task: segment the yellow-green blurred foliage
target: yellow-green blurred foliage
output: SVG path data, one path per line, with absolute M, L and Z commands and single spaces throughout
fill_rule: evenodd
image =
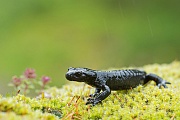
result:
M 20 74 L 28 67 L 35 68 L 38 73 L 49 75 L 53 80 L 52 85 L 60 86 L 65 83 L 64 75 L 68 66 L 75 66 L 88 67 L 96 69 L 103 69 L 111 67 L 119 67 L 133 65 L 137 66 L 149 63 L 159 62 L 160 63 L 169 62 L 180 58 L 179 54 L 180 48 L 179 32 L 180 30 L 179 1 L 175 0 L 170 1 L 168 0 L 153 1 L 135 0 L 77 0 L 22 0 L 1 0 L 0 3 L 0 65 L 0 81 L 1 83 L 0 90 L 3 94 L 7 92 L 7 88 L 6 84 L 11 80 L 11 76 Z

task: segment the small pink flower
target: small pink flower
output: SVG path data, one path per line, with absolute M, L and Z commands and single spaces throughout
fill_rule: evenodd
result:
M 30 68 L 27 68 L 25 72 L 24 71 L 24 76 L 27 78 L 32 79 L 36 78 L 36 74 L 34 69 Z
M 51 79 L 47 76 L 42 76 L 41 81 L 42 79 L 42 82 L 44 85 L 48 83 Z
M 22 83 L 22 79 L 17 77 L 18 76 L 14 76 L 12 79 L 12 83 L 17 87 L 18 86 Z

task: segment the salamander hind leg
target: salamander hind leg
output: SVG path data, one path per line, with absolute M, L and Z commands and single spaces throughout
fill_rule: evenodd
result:
M 151 74 L 147 74 L 145 77 L 145 82 L 147 82 L 151 80 L 155 81 L 157 86 L 160 88 L 162 86 L 165 88 L 169 88 L 165 85 L 167 84 L 171 84 L 171 83 L 164 80 L 160 77 L 155 74 L 149 73 Z

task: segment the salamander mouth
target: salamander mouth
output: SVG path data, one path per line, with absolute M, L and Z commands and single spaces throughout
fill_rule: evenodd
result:
M 70 74 L 66 74 L 65 76 L 67 80 L 73 81 L 72 80 L 72 78 Z

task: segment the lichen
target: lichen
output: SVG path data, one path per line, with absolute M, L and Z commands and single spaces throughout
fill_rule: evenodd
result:
M 31 98 L 20 94 L 12 97 L 4 97 L 0 95 L 0 119 L 37 119 L 49 120 L 58 119 L 64 119 L 62 120 L 71 119 L 104 119 L 113 120 L 120 119 L 125 120 L 138 119 L 142 120 L 151 119 L 180 119 L 180 95 L 179 97 L 180 89 L 180 62 L 176 61 L 170 64 L 166 64 L 158 65 L 160 64 L 147 65 L 139 69 L 143 69 L 149 73 L 154 73 L 160 76 L 169 82 L 171 82 L 167 89 L 163 88 L 159 89 L 154 82 L 150 82 L 147 86 L 139 86 L 133 89 L 120 91 L 112 91 L 110 96 L 103 101 L 102 103 L 92 107 L 89 105 L 85 105 L 88 95 L 94 92 L 94 88 L 91 87 L 83 83 L 72 82 L 66 85 L 61 88 L 52 87 L 45 91 L 52 97 L 48 98 L 44 97 L 35 98 Z

